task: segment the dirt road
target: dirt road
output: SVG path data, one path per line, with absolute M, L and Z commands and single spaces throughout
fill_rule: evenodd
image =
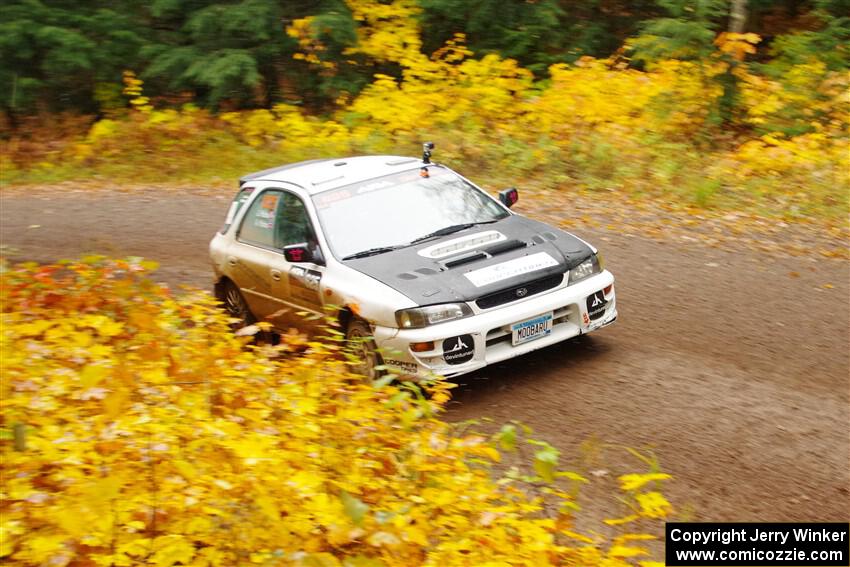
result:
M 650 240 L 614 227 L 576 230 L 577 234 L 599 245 L 617 279 L 620 318 L 617 324 L 589 338 L 555 346 L 464 378 L 448 413 L 451 420 L 491 418 L 497 423 L 519 419 L 560 449 L 569 468 L 594 475 L 602 484 L 601 495 L 621 472 L 642 470 L 639 462 L 618 447 L 651 448 L 664 471 L 676 477 L 665 491 L 685 519 L 724 521 L 847 521 L 850 517 L 850 277 L 847 261 L 817 257 L 792 257 L 752 251 L 708 248 L 693 240 Z M 16 189 L 0 194 L 0 241 L 22 259 L 48 261 L 91 253 L 146 256 L 162 263 L 158 278 L 172 285 L 183 283 L 210 288 L 207 242 L 223 219 L 232 192 L 157 192 L 142 189 L 120 193 L 49 190 L 26 193 Z M 543 211 L 569 220 L 570 212 L 529 197 L 520 212 Z

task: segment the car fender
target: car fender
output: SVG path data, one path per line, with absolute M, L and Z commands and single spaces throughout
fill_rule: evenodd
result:
M 350 310 L 352 314 L 370 323 L 388 327 L 396 327 L 395 311 L 417 306 L 411 299 L 376 279 L 350 268 L 339 262 L 334 262 L 326 268 L 322 279 L 323 303 L 328 307 Z

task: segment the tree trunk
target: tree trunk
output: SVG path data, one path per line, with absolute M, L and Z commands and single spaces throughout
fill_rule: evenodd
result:
M 747 19 L 747 0 L 732 0 L 730 8 L 729 32 L 734 33 L 744 33 Z

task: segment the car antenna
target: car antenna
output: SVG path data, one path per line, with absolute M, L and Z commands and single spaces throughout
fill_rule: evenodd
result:
M 431 160 L 432 150 L 434 150 L 435 146 L 434 142 L 424 142 L 423 145 L 423 153 L 422 160 L 423 166 L 420 170 L 420 176 L 426 178 L 430 177 L 427 166 L 432 164 Z

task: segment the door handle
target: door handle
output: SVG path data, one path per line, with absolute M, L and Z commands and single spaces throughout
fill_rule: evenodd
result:
M 279 270 L 273 269 L 271 271 L 271 275 L 272 279 L 276 281 L 280 281 L 281 277 L 281 273 Z
M 228 264 L 231 266 L 235 266 L 238 262 L 237 258 L 233 257 L 228 257 Z

